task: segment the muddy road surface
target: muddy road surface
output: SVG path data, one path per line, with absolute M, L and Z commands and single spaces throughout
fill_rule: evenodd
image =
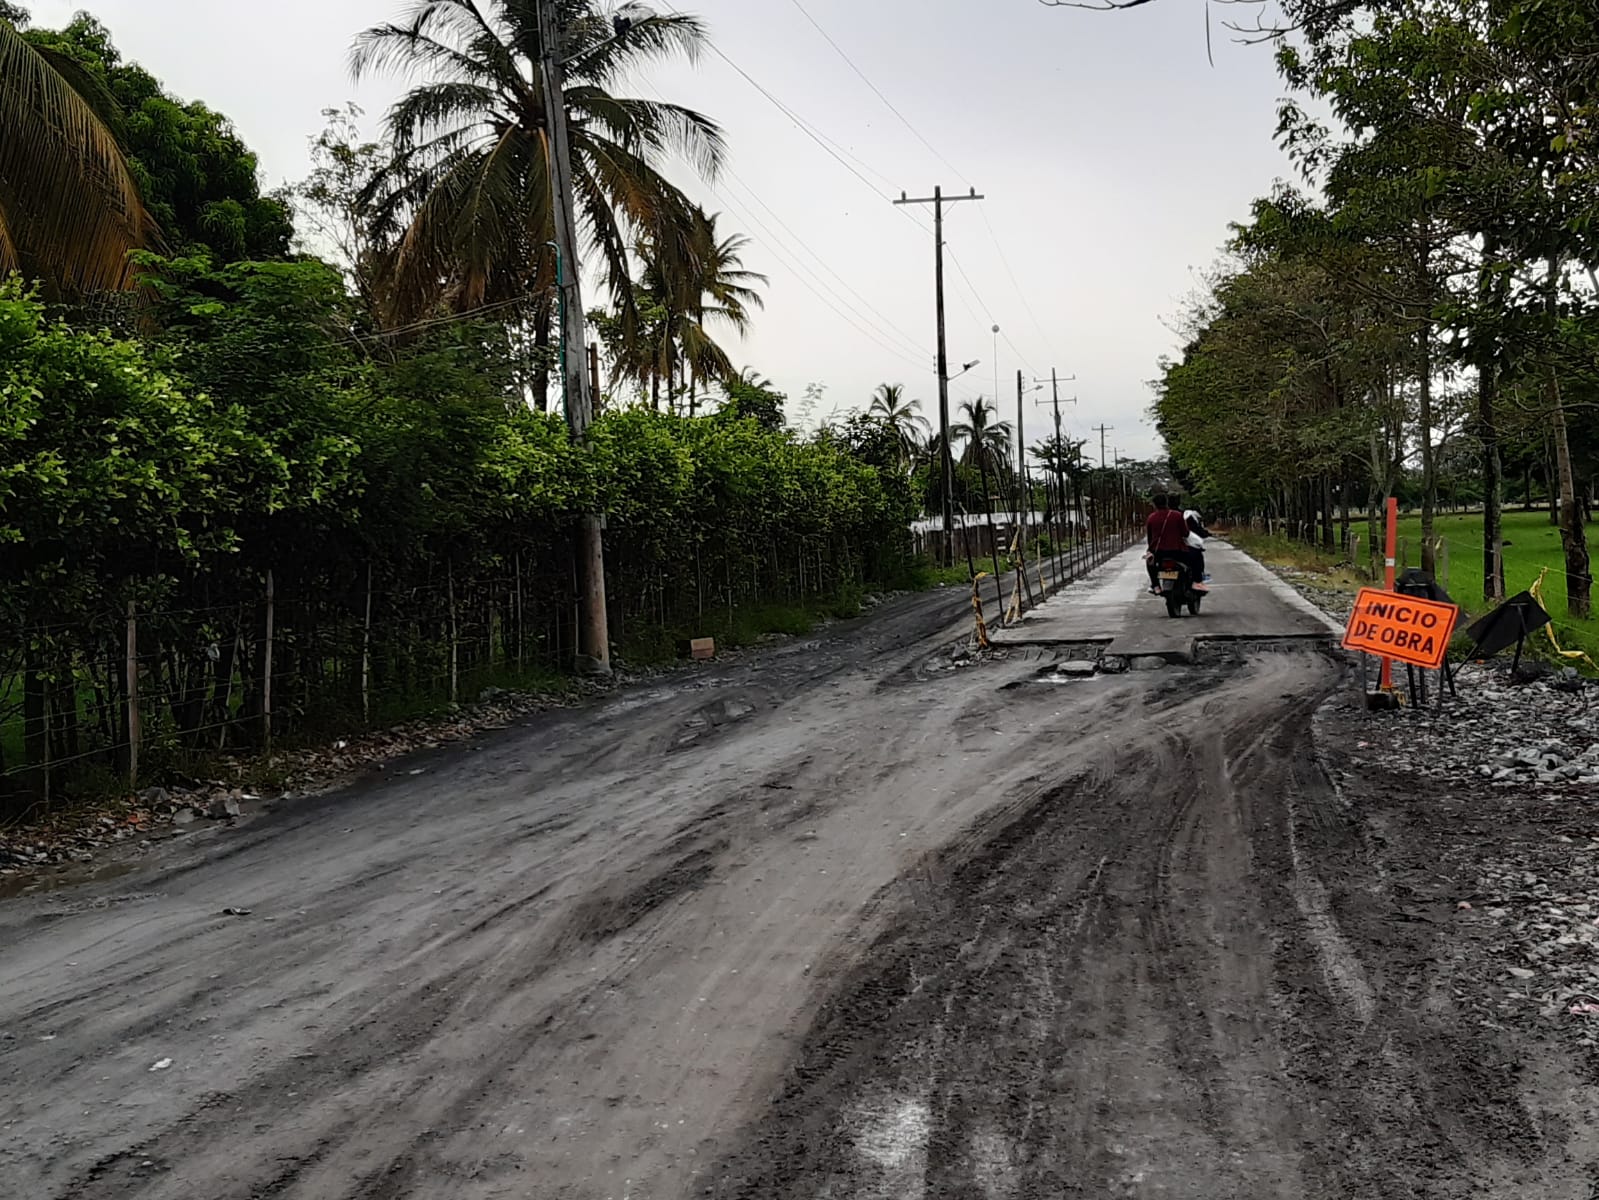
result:
M 1352 941 L 1339 908 L 1382 889 L 1379 864 L 1315 760 L 1309 720 L 1345 669 L 1304 645 L 1197 666 L 1065 680 L 1041 676 L 1054 652 L 1013 647 L 1003 659 L 956 665 L 963 601 L 948 594 L 903 600 L 823 635 L 394 767 L 388 778 L 159 847 L 122 878 L 0 903 L 0 1195 L 42 1200 L 405 1197 L 660 1200 L 691 1196 L 999 1200 L 1024 1197 L 1582 1196 L 1572 1131 L 1541 1126 L 1500 1054 L 1416 1003 L 1389 1007 L 1390 980 L 1423 968 L 1384 946 L 1380 920 Z

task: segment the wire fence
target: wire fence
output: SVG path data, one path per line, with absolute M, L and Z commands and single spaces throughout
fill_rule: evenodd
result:
M 569 545 L 552 554 L 508 556 L 489 571 L 459 573 L 448 564 L 403 581 L 387 575 L 380 562 L 336 568 L 298 564 L 248 577 L 220 604 L 214 592 L 201 604 L 129 600 L 121 611 L 0 631 L 0 823 L 76 798 L 192 776 L 217 754 L 261 754 L 289 742 L 303 743 L 396 724 L 447 705 L 478 700 L 490 687 L 511 690 L 548 682 L 571 665 L 577 648 L 578 592 Z M 845 536 L 755 540 L 729 528 L 719 538 L 658 548 L 618 537 L 608 551 L 608 606 L 613 643 L 656 657 L 673 655 L 688 635 L 727 631 L 761 605 L 811 603 L 882 583 L 909 564 L 914 543 L 855 545 Z M 1097 566 L 1131 540 L 1131 512 L 1090 528 L 1055 520 L 1017 519 L 961 530 L 954 540 L 958 559 L 989 575 L 977 588 L 985 620 L 994 625 Z
M 189 581 L 176 592 L 207 592 L 201 604 L 130 600 L 118 611 L 0 630 L 0 822 L 90 792 L 135 788 L 190 773 L 216 753 L 267 752 L 274 746 L 392 725 L 450 704 L 476 700 L 487 687 L 514 689 L 547 682 L 571 666 L 577 648 L 578 588 L 570 542 L 505 555 L 475 572 L 435 563 L 403 579 L 378 560 L 367 564 L 294 563 L 231 580 L 221 603 L 219 580 Z M 607 593 L 612 643 L 651 658 L 671 656 L 687 635 L 724 631 L 755 605 L 808 603 L 862 589 L 907 564 L 910 542 L 857 545 L 845 536 L 774 539 L 728 527 L 709 537 L 656 546 L 619 533 L 608 547 Z

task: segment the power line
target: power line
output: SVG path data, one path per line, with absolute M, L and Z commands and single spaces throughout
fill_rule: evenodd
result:
M 790 0 L 829 45 L 884 105 L 931 154 L 970 187 L 972 182 L 937 149 L 855 62 L 843 48 L 805 7 L 801 0 Z M 1020 302 L 1046 347 L 1051 341 L 1024 292 L 987 213 L 980 210 L 982 220 Z M 1013 351 L 1022 357 L 1007 335 L 1005 339 Z
M 971 310 L 970 305 L 966 306 L 975 319 L 981 321 L 986 320 L 990 324 L 1000 324 L 992 315 L 993 310 L 985 301 L 956 255 L 950 250 L 949 256 L 961 278 L 966 284 L 977 303 L 987 314 L 986 318 Z M 1036 370 L 1010 337 L 1009 333 L 1001 326 L 1001 338 L 1028 370 L 1037 375 Z M 961 296 L 964 304 L 966 298 Z
M 981 215 L 1000 260 L 1023 307 L 1046 348 L 1050 345 L 1051 339 L 1044 329 L 1020 284 L 1000 241 L 985 211 L 980 211 Z
M 833 297 L 830 302 L 852 312 L 875 331 L 878 343 L 902 355 L 908 347 L 910 354 L 918 356 L 926 353 L 917 338 L 897 325 L 855 288 L 836 270 L 764 200 L 756 188 L 730 168 L 724 168 L 725 174 L 747 192 L 751 200 L 767 212 L 821 268 L 834 278 L 842 288 L 859 302 L 859 308 L 846 300 L 816 272 L 809 269 L 793 250 L 782 243 L 782 239 L 749 210 L 740 213 L 748 223 L 759 226 L 765 233 L 769 248 L 779 246 L 794 259 L 792 266 L 809 273 Z M 713 198 L 729 204 L 728 198 L 709 185 L 704 185 Z M 655 88 L 641 81 L 642 89 L 659 99 L 663 99 Z M 825 300 L 812 286 L 812 292 Z M 801 274 L 801 282 L 810 286 Z
M 802 260 L 775 235 L 768 226 L 752 213 L 723 195 L 713 195 L 765 234 L 765 249 L 778 257 L 780 262 L 794 271 L 797 280 L 847 324 L 886 351 L 922 369 L 927 369 L 928 363 L 913 356 L 919 351 L 908 351 L 872 322 L 870 317 L 856 309 L 830 288 L 826 281 L 805 265 Z M 833 293 L 825 296 L 822 289 Z
M 838 272 L 797 233 L 759 194 L 748 182 L 729 169 L 726 173 L 748 192 L 753 200 L 773 218 L 818 264 L 838 281 L 841 286 L 874 312 L 885 326 L 910 345 L 918 348 L 916 352 L 922 352 L 917 338 L 904 330 L 873 306 Z
M 926 149 L 946 167 L 970 187 L 971 183 L 957 167 L 946 159 L 855 63 L 843 49 L 809 12 L 799 0 L 790 1 L 854 72 Z
M 879 197 L 891 199 L 893 194 L 883 192 L 865 176 L 856 164 L 887 182 L 887 177 L 854 156 L 780 99 L 716 45 L 710 44 L 711 51 L 722 60 L 791 122 L 798 129 L 861 183 Z M 948 165 L 939 153 L 882 94 L 859 69 L 808 12 L 801 7 L 801 11 L 831 45 L 868 84 L 873 90 L 907 126 L 928 149 Z M 951 255 L 956 267 L 980 305 L 991 314 L 991 307 L 985 302 L 960 263 Z M 928 232 L 928 227 L 907 209 L 902 207 L 897 210 L 923 233 Z M 1020 352 L 1007 332 L 1002 332 L 1002 336 L 1008 346 L 1029 369 L 1033 369 L 1030 363 Z M 667 11 L 673 15 L 682 16 L 682 12 L 666 4 Z M 967 304 L 968 309 L 976 320 L 983 320 Z M 998 250 L 998 244 L 990 225 L 990 235 Z M 990 315 L 987 323 L 997 324 Z M 960 176 L 959 169 L 950 166 Z M 963 304 L 967 302 L 962 295 Z
M 787 117 L 793 124 L 868 188 L 882 198 L 889 198 L 892 193 L 882 191 L 845 158 L 841 147 L 836 150 L 830 141 L 813 128 L 720 49 L 713 44 L 709 48 Z
M 331 347 L 360 344 L 436 326 L 472 320 L 486 313 L 527 304 L 531 301 L 526 295 L 482 305 L 476 308 L 429 318 L 421 319 L 411 323 L 389 328 L 376 329 L 371 334 L 353 336 L 329 343 Z

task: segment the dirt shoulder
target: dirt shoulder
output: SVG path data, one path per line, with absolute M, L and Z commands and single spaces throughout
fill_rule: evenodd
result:
M 847 639 L 876 620 L 894 624 L 909 620 L 917 631 L 955 618 L 967 602 L 965 588 L 940 586 L 923 592 L 869 595 L 858 618 L 823 621 L 806 637 L 772 633 L 756 646 L 720 650 L 713 661 L 681 663 L 647 670 L 623 668 L 603 683 L 569 676 L 545 691 L 521 692 L 489 687 L 467 703 L 448 706 L 434 715 L 275 752 L 268 758 L 253 750 L 212 755 L 200 777 L 174 777 L 133 794 L 86 800 L 37 816 L 27 814 L 0 827 L 0 898 L 119 876 L 151 852 L 176 839 L 205 835 L 344 788 L 369 785 L 416 768 L 408 760 L 461 747 L 560 713 L 591 708 L 614 696 L 678 680 L 688 683 L 750 668 L 791 647 Z

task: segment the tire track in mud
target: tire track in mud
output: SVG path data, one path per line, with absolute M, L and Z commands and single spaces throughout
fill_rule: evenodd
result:
M 1238 1141 L 1238 1129 L 1287 1096 L 1238 1094 L 1252 1086 L 1223 1056 L 1269 1030 L 1271 995 L 1225 997 L 1227 956 L 1217 957 L 1195 901 L 1248 880 L 1213 878 L 1202 861 L 1219 828 L 1244 826 L 1258 814 L 1226 815 L 1237 797 L 1226 781 L 1229 762 L 1257 757 L 1274 727 L 1302 724 L 1333 675 L 1324 660 L 1306 655 L 1230 672 L 1186 672 L 1162 682 L 1135 716 L 1130 709 L 1117 749 L 956 845 L 966 861 L 946 873 L 941 896 L 914 890 L 901 897 L 901 920 L 878 940 L 814 1025 L 785 1088 L 739 1150 L 701 1179 L 704 1194 L 722 1198 L 826 1196 L 830 1200 L 1146 1194 L 1163 1182 L 1187 1195 L 1294 1195 L 1275 1153 L 1297 1159 L 1297 1144 L 1262 1148 Z M 1252 1001 L 1257 1024 L 1236 1036 L 1218 1037 L 1215 1025 L 1239 1021 Z M 1257 903 L 1241 908 L 1265 928 L 1270 917 Z M 1292 684 L 1299 703 L 1285 705 L 1278 696 Z
M 1321 988 L 1303 987 L 1282 996 L 1284 1030 L 1297 1049 L 1289 1069 L 1336 1119 L 1328 1142 L 1306 1146 L 1307 1160 L 1342 1189 L 1325 1194 L 1370 1196 L 1378 1200 L 1517 1200 L 1529 1196 L 1585 1200 L 1599 1194 L 1599 1181 L 1567 1147 L 1586 1138 L 1585 1130 L 1546 1130 L 1526 1107 L 1513 1054 L 1495 1034 L 1430 1003 L 1439 945 L 1420 953 L 1393 929 L 1392 912 L 1400 898 L 1369 881 L 1381 875 L 1374 863 L 1359 871 L 1369 852 L 1358 816 L 1340 802 L 1319 764 L 1296 759 L 1288 780 L 1295 824 L 1282 830 L 1284 859 L 1318 863 L 1316 873 L 1298 877 L 1287 866 L 1272 884 L 1283 904 L 1298 904 L 1296 886 L 1312 888 L 1305 923 L 1310 936 L 1280 950 L 1301 977 L 1323 979 Z M 1389 950 L 1387 961 L 1371 967 L 1350 960 L 1351 946 L 1364 931 L 1367 943 Z M 1361 994 L 1362 983 L 1371 990 L 1369 1007 Z
M 124 926 L 102 944 L 108 985 L 98 1004 L 68 977 L 40 975 L 61 1002 L 57 1016 L 85 1057 L 27 1055 L 51 1062 L 45 1095 L 87 1095 L 106 1068 L 164 1100 L 147 1110 L 114 1104 L 28 1147 L 0 1141 L 0 1160 L 51 1174 L 32 1194 L 80 1198 L 499 1194 L 493 1179 L 527 1181 L 531 1155 L 496 1142 L 490 1122 L 524 1119 L 528 1099 L 583 1059 L 600 1061 L 620 1002 L 648 1006 L 646 964 L 689 964 L 695 948 L 678 941 L 748 860 L 779 862 L 780 847 L 871 794 L 867 778 L 893 783 L 894 764 L 954 718 L 911 697 L 863 709 L 870 725 L 915 714 L 913 743 L 871 737 L 846 715 L 882 673 L 882 652 L 914 654 L 945 606 L 918 598 L 903 624 L 880 623 L 725 671 L 597 716 L 595 736 L 573 741 L 573 721 L 561 716 L 537 739 L 508 740 L 497 756 L 457 757 L 453 780 L 477 785 L 469 810 L 453 802 L 447 758 L 433 761 L 426 792 L 417 783 L 393 789 L 449 808 L 448 822 L 414 812 L 376 808 L 376 795 L 355 798 L 373 824 L 350 861 L 338 862 L 325 827 L 351 821 L 327 801 L 269 823 L 307 858 L 271 843 L 265 826 L 214 852 L 254 888 L 284 860 L 311 886 L 295 896 L 294 873 L 268 886 L 313 911 L 269 925 L 207 921 L 200 929 L 164 895 L 158 936 Z M 206 906 L 220 888 L 203 855 L 156 875 Z M 142 1045 L 172 1043 L 177 1021 L 189 1025 L 177 1070 L 148 1078 Z M 536 779 L 550 789 L 531 810 L 518 801 L 528 776 L 494 766 L 507 757 L 541 764 Z M 477 868 L 464 877 L 429 865 L 439 854 Z M 282 900 L 251 891 L 257 914 L 281 913 Z M 677 730 L 694 734 L 692 752 L 667 753 Z M 549 1089 L 556 1111 L 582 1102 Z M 343 954 L 337 938 L 348 924 L 354 954 Z M 596 785 L 612 803 L 592 804 Z M 817 758 L 817 733 L 832 753 Z
M 1021 1200 L 1025 1197 L 1276 1197 L 1315 1200 L 1508 1200 L 1529 1195 L 1591 1200 L 1599 1183 L 1587 1174 L 1586 1132 L 1524 1099 L 1504 1047 L 1437 1008 L 1433 970 L 1394 938 L 1383 864 L 1371 860 L 1358 815 L 1337 800 L 1307 737 L 1315 706 L 1338 676 L 1324 660 L 1302 653 L 1184 677 L 1204 701 L 1165 688 L 1126 735 L 1148 745 L 1080 763 L 1077 772 L 956 843 L 961 862 L 941 879 L 941 894 L 904 886 L 884 903 L 895 915 L 826 1002 L 765 1113 L 700 1181 L 701 1194 L 722 1200 L 799 1197 L 827 1200 Z M 1196 786 L 1172 782 L 1173 764 Z

